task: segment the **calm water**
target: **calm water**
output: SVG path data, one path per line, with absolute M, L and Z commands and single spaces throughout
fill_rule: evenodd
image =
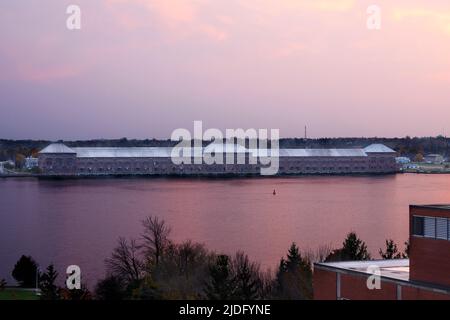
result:
M 383 247 L 385 238 L 392 238 L 402 245 L 408 236 L 408 204 L 450 202 L 450 175 L 411 175 L 405 174 L 380 177 L 319 177 L 209 180 L 205 179 L 121 179 L 46 181 L 33 179 L 0 179 L 0 278 L 5 277 L 9 282 L 12 268 L 21 254 L 31 255 L 44 267 L 53 261 L 61 275 L 69 264 L 77 264 L 82 268 L 83 280 L 92 286 L 96 279 L 104 275 L 104 259 L 108 257 L 119 236 L 136 237 L 142 232 L 141 221 L 148 215 L 156 215 L 166 220 L 172 227 L 172 237 L 176 242 L 190 239 L 206 244 L 209 248 L 230 254 L 240 248 L 264 266 L 274 268 L 293 240 L 302 248 L 315 248 L 320 245 L 340 245 L 348 232 L 354 230 L 365 240 L 372 254 L 377 257 L 378 248 Z M 277 190 L 277 196 L 272 195 L 273 188 Z

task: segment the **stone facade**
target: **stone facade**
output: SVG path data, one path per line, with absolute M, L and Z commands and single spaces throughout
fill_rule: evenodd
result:
M 245 164 L 236 164 L 238 155 L 234 154 L 234 164 L 197 164 L 193 157 L 189 163 L 173 164 L 169 148 L 69 148 L 61 144 L 53 144 L 39 152 L 39 166 L 43 173 L 49 175 L 77 175 L 81 176 L 88 175 L 260 175 L 261 163 L 250 164 L 250 152 L 245 154 Z M 397 166 L 395 160 L 395 152 L 384 146 L 382 150 L 349 149 L 345 152 L 339 152 L 339 149 L 318 149 L 314 150 L 296 149 L 280 149 L 278 174 L 294 175 L 305 174 L 353 174 L 392 173 L 397 171 Z

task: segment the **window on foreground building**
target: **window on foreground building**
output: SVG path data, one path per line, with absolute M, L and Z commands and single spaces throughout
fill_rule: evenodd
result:
M 450 219 L 446 218 L 437 217 L 433 217 L 413 216 L 412 227 L 412 235 L 435 239 L 450 240 Z
M 424 217 L 413 216 L 413 235 L 420 236 L 424 236 Z
M 441 239 L 448 239 L 448 219 L 444 218 L 436 218 L 436 238 Z
M 436 238 L 436 218 L 432 217 L 424 217 L 424 237 L 431 238 Z

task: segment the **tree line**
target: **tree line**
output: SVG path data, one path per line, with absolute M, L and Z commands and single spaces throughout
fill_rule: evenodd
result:
M 444 156 L 450 156 L 450 138 L 440 135 L 435 137 L 409 137 L 409 136 L 398 138 L 364 137 L 303 139 L 304 138 L 286 138 L 280 139 L 279 143 L 281 148 L 362 148 L 373 143 L 382 143 L 395 150 L 401 156 L 407 156 L 413 158 L 419 154 L 424 155 L 431 153 L 440 154 Z M 120 139 L 98 139 L 88 140 L 60 141 L 71 147 L 169 147 L 173 146 L 177 143 L 169 140 L 147 139 L 132 139 L 122 138 Z M 49 145 L 53 141 L 43 140 L 14 140 L 0 139 L 0 161 L 13 160 L 18 160 L 18 164 L 23 157 L 36 156 L 38 151 Z
M 148 217 L 142 223 L 143 231 L 138 239 L 119 238 L 116 246 L 110 256 L 105 260 L 106 276 L 97 282 L 92 293 L 84 285 L 79 289 L 68 290 L 57 285 L 58 274 L 53 264 L 49 265 L 43 273 L 38 272 L 38 265 L 30 256 L 22 256 L 14 267 L 12 275 L 22 287 L 35 287 L 37 283 L 41 291 L 41 300 L 81 300 L 88 299 L 111 300 L 136 299 L 148 300 L 175 299 L 242 300 L 277 299 L 290 300 L 308 300 L 313 298 L 313 262 L 326 262 L 360 260 L 370 260 L 371 256 L 365 243 L 353 232 L 349 233 L 340 248 L 332 250 L 327 246 L 319 248 L 315 252 L 303 251 L 293 242 L 285 257 L 281 258 L 276 271 L 262 270 L 258 263 L 250 260 L 244 252 L 238 250 L 234 255 L 221 254 L 209 250 L 202 244 L 188 240 L 181 243 L 174 243 L 170 238 L 171 229 L 165 222 L 157 217 Z M 393 240 L 386 240 L 386 247 L 378 251 L 383 259 L 408 258 L 409 244 L 405 242 L 405 249 L 401 252 Z

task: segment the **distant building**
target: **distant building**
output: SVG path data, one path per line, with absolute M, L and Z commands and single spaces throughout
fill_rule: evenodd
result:
M 39 152 L 39 166 L 44 175 L 76 175 L 80 176 L 91 175 L 260 175 L 261 164 L 250 164 L 249 160 L 257 151 L 237 145 L 227 145 L 221 153 L 224 158 L 236 158 L 238 154 L 245 158 L 246 164 L 218 164 L 208 165 L 200 160 L 200 164 L 195 164 L 193 155 L 185 164 L 174 164 L 171 157 L 172 147 L 128 147 L 124 148 L 82 147 L 70 148 L 61 143 L 53 143 Z M 373 144 L 363 149 L 279 149 L 279 174 L 341 174 L 392 173 L 397 171 L 397 166 L 395 162 L 395 151 L 381 144 Z M 211 148 L 211 144 L 200 149 L 201 153 Z M 259 150 L 258 152 L 264 154 L 268 150 Z
M 14 162 L 11 160 L 6 160 L 8 161 L 4 161 L 0 162 L 0 174 L 5 174 L 7 171 L 7 169 L 6 168 L 11 167 L 14 167 Z M 5 169 L 5 165 L 6 167 Z
M 25 158 L 25 167 L 30 170 L 31 169 L 38 167 L 38 158 L 35 158 L 30 156 Z
M 427 163 L 434 164 L 442 164 L 444 161 L 443 156 L 438 154 L 429 154 L 424 157 L 424 161 Z
M 314 267 L 314 298 L 321 300 L 333 299 L 368 300 L 374 299 L 385 300 L 450 299 L 450 205 L 431 205 L 417 206 L 411 205 L 410 210 L 410 238 L 409 259 L 364 261 L 354 261 L 330 263 L 317 263 Z M 379 268 L 381 275 L 381 284 L 380 289 L 368 289 L 367 281 L 373 274 L 374 267 Z
M 397 164 L 401 164 L 402 165 L 407 164 L 411 162 L 410 158 L 406 157 L 396 157 L 395 159 Z

